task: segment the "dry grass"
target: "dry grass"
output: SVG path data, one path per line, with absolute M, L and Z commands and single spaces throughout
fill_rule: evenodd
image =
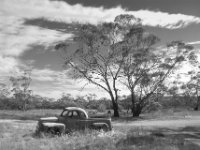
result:
M 113 118 L 113 120 L 119 120 L 126 121 L 128 118 L 128 121 L 132 121 L 140 119 L 173 119 L 184 118 L 190 116 L 198 116 L 200 115 L 200 111 L 191 111 L 184 109 L 185 110 L 179 109 L 169 109 L 165 110 L 162 110 L 154 112 L 141 114 L 142 115 L 138 118 L 132 118 L 130 113 L 128 116 L 125 114 L 123 114 L 121 118 Z M 17 110 L 0 110 L 0 119 L 9 119 L 26 120 L 37 120 L 41 117 L 46 117 L 60 115 L 60 114 L 62 110 L 60 109 L 38 109 L 34 110 L 23 111 Z M 99 114 L 100 116 L 99 112 L 95 112 L 95 113 L 91 110 L 87 110 L 91 116 L 92 115 Z M 101 115 L 103 114 L 102 112 Z
M 199 150 L 200 148 L 196 145 L 191 143 L 186 140 L 186 136 L 182 134 L 173 134 L 169 136 L 163 135 L 162 131 L 157 131 L 156 134 L 152 134 L 152 131 L 145 129 L 141 127 L 132 127 L 124 128 L 123 126 L 115 127 L 113 131 L 105 133 L 104 132 L 92 131 L 88 130 L 88 131 L 75 132 L 70 135 L 57 136 L 45 135 L 38 136 L 34 135 L 36 125 L 35 121 L 15 121 L 11 123 L 0 123 L 0 150 L 64 150 L 126 150 L 188 150 Z M 0 119 L 13 119 L 32 120 L 36 120 L 41 117 L 48 116 L 54 116 L 60 114 L 61 110 L 31 110 L 26 112 L 16 111 L 7 111 L 0 111 Z M 198 115 L 200 112 L 191 112 L 167 112 L 170 114 L 164 116 L 177 116 L 184 117 L 184 115 Z M 153 114 L 150 114 L 149 117 L 153 117 Z M 160 117 L 163 114 L 159 114 Z
M 95 131 L 87 130 L 88 131 L 75 132 L 70 135 L 57 136 L 47 135 L 43 134 L 39 136 L 34 135 L 35 124 L 25 124 L 15 123 L 11 124 L 7 123 L 0 123 L 0 149 L 3 150 L 63 150 L 161 150 L 159 149 L 166 150 L 191 150 L 191 148 L 194 150 L 199 150 L 199 147 L 193 144 L 189 143 L 185 141 L 184 137 L 180 136 L 163 136 L 160 134 L 153 135 L 148 131 L 141 128 L 135 128 L 131 129 L 127 132 L 124 132 L 117 129 L 106 133 L 102 131 L 98 132 L 99 131 Z
M 0 110 L 0 119 L 9 119 L 26 120 L 37 120 L 41 117 L 53 116 L 58 115 L 60 114 L 62 110 L 56 109 L 55 110 L 49 109 L 38 109 L 34 110 L 23 111 L 17 110 Z
M 42 117 L 44 117 L 57 116 L 61 114 L 62 110 L 63 109 L 35 109 L 26 111 L 14 110 L 0 110 L 0 119 L 8 119 L 25 120 L 37 120 Z M 97 111 L 91 110 L 86 110 L 89 114 L 90 115 L 96 115 L 97 113 Z M 102 115 L 106 113 L 106 112 L 104 113 L 98 113 L 98 115 Z

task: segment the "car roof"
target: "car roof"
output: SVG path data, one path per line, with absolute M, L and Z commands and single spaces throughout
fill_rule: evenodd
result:
M 84 112 L 84 113 L 86 116 L 87 119 L 88 117 L 88 116 L 85 110 L 81 108 L 77 107 L 67 107 L 63 109 L 68 110 L 74 110 Z
M 86 111 L 84 109 L 77 107 L 67 107 L 64 109 L 69 110 L 75 110 Z

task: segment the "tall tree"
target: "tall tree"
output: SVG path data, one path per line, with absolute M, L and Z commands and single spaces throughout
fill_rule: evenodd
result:
M 12 83 L 12 90 L 14 93 L 15 98 L 16 100 L 19 104 L 19 109 L 23 110 L 27 110 L 27 105 L 28 101 L 31 96 L 31 95 L 32 90 L 30 90 L 31 76 L 31 70 L 24 70 L 23 74 L 19 76 L 12 76 L 11 75 L 10 80 Z
M 129 29 L 125 33 L 123 37 L 123 41 L 118 43 L 117 47 L 123 47 L 122 51 L 123 51 L 124 60 L 122 65 L 123 71 L 124 80 L 123 82 L 130 92 L 132 104 L 132 112 L 133 116 L 139 116 L 143 109 L 145 107 L 151 103 L 151 96 L 156 94 L 160 90 L 164 89 L 163 83 L 167 77 L 169 77 L 171 73 L 175 70 L 180 66 L 181 62 L 188 60 L 194 62 L 196 58 L 192 46 L 186 44 L 180 41 L 174 41 L 168 44 L 166 48 L 159 49 L 154 45 L 159 42 L 159 38 L 145 31 L 140 24 L 136 27 L 137 26 L 132 26 L 132 22 L 137 19 L 130 15 L 121 15 L 117 17 L 118 22 L 124 25 Z
M 118 106 L 118 100 L 119 96 L 118 94 L 119 90 L 119 86 L 117 86 L 120 75 L 122 72 L 122 66 L 125 59 L 126 55 L 121 44 L 120 44 L 124 39 L 124 34 L 126 34 L 130 28 L 129 26 L 132 19 L 124 19 L 116 16 L 115 22 L 111 23 L 103 23 L 96 26 L 90 24 L 82 25 L 78 30 L 73 40 L 74 42 L 71 44 L 61 43 L 55 46 L 56 49 L 62 49 L 67 51 L 67 55 L 65 59 L 65 66 L 67 67 L 69 75 L 70 76 L 75 79 L 86 79 L 90 83 L 95 85 L 107 92 L 110 96 L 112 103 L 115 117 L 119 117 Z M 76 50 L 72 51 L 72 46 Z
M 155 91 L 157 91 L 164 81 L 176 67 L 179 64 L 191 55 L 192 47 L 181 42 L 175 41 L 167 45 L 167 49 L 162 51 L 158 50 L 153 47 L 159 40 L 156 36 L 148 33 L 144 31 L 140 24 L 140 20 L 131 15 L 118 15 L 113 23 L 103 23 L 96 26 L 88 24 L 81 26 L 73 39 L 73 43 L 69 44 L 63 42 L 55 46 L 56 49 L 61 49 L 66 51 L 65 66 L 67 67 L 69 76 L 75 79 L 85 79 L 90 83 L 99 87 L 106 91 L 110 96 L 112 103 L 115 117 L 119 116 L 118 107 L 119 91 L 120 89 L 119 82 L 123 83 L 130 91 L 131 96 L 133 116 L 139 116 L 143 108 L 148 105 L 149 99 Z

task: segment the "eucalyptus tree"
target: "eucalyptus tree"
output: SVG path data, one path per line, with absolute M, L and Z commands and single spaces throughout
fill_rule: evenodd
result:
M 184 61 L 189 60 L 193 60 L 192 54 L 194 55 L 193 51 L 193 47 L 182 42 L 178 41 L 174 41 L 168 44 L 166 48 L 162 50 L 163 49 L 158 49 L 154 48 L 156 43 L 159 41 L 157 37 L 151 34 L 146 33 L 142 28 L 130 30 L 131 32 L 127 34 L 126 40 L 124 42 L 125 48 L 127 52 L 127 56 L 124 62 L 123 68 L 125 80 L 124 83 L 130 91 L 132 103 L 132 112 L 133 116 L 139 116 L 144 108 L 151 103 L 153 99 L 151 98 L 158 90 L 163 88 L 163 83 L 178 66 Z
M 126 56 L 120 43 L 124 40 L 124 35 L 129 31 L 130 27 L 130 23 L 133 18 L 129 18 L 127 19 L 118 15 L 113 23 L 102 23 L 97 25 L 93 25 L 89 24 L 80 25 L 80 27 L 77 31 L 73 39 L 73 42 L 69 44 L 65 42 L 60 43 L 56 45 L 55 49 L 63 50 L 66 52 L 65 61 L 65 66 L 68 71 L 68 75 L 74 79 L 85 79 L 90 83 L 99 87 L 109 94 L 112 102 L 115 117 L 119 116 L 118 108 L 119 90 L 119 78 L 122 73 L 123 65 Z
M 116 47 L 121 48 L 122 54 L 124 57 L 122 65 L 122 72 L 123 70 L 122 76 L 124 77 L 122 83 L 127 87 L 130 92 L 132 104 L 132 112 L 133 116 L 139 116 L 143 109 L 151 103 L 153 102 L 151 97 L 157 93 L 166 90 L 166 87 L 164 86 L 164 82 L 181 64 L 183 61 L 195 62 L 196 58 L 193 47 L 184 43 L 180 41 L 173 41 L 165 47 L 161 47 L 157 48 L 156 44 L 160 41 L 158 37 L 145 31 L 141 25 L 135 26 L 132 25 L 132 21 L 136 19 L 130 15 L 119 15 L 118 18 L 119 22 L 123 24 L 128 28 L 123 36 L 123 41 L 117 43 Z
M 68 71 L 68 76 L 74 79 L 85 79 L 90 83 L 99 87 L 109 94 L 112 102 L 114 112 L 114 116 L 119 117 L 118 107 L 119 91 L 121 87 L 121 83 L 125 85 L 130 92 L 132 104 L 132 110 L 133 116 L 139 116 L 143 108 L 150 103 L 150 98 L 161 86 L 164 81 L 176 67 L 188 57 L 191 55 L 192 47 L 179 41 L 175 41 L 168 44 L 166 49 L 158 49 L 154 48 L 159 40 L 159 38 L 154 35 L 150 34 L 143 29 L 141 25 L 140 20 L 131 15 L 120 15 L 116 17 L 114 22 L 110 23 L 103 23 L 96 25 L 87 24 L 81 25 L 77 30 L 72 43 L 62 42 L 56 45 L 55 48 L 66 52 L 65 59 L 65 66 Z
M 10 80 L 12 84 L 12 90 L 10 91 L 14 92 L 14 95 L 16 100 L 19 104 L 17 105 L 19 105 L 19 109 L 22 110 L 27 110 L 27 107 L 28 101 L 31 97 L 32 90 L 30 90 L 30 84 L 32 80 L 31 77 L 31 70 L 24 70 L 23 74 L 18 76 L 12 76 L 11 75 Z
M 189 96 L 195 99 L 194 106 L 194 110 L 199 110 L 200 102 L 200 72 L 198 68 L 197 70 L 189 71 L 187 75 L 188 75 L 190 79 L 189 80 L 182 88 Z
M 0 98 L 6 98 L 10 93 L 8 88 L 6 84 L 4 83 L 0 83 Z

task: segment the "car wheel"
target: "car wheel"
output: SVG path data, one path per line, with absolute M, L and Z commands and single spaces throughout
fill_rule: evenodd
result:
M 108 131 L 108 127 L 105 125 L 104 124 L 101 128 L 101 130 L 104 130 L 102 131 L 107 132 Z

